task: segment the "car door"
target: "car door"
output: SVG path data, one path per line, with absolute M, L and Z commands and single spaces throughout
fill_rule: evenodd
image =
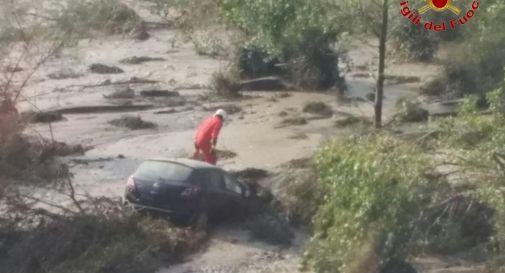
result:
M 216 169 L 206 169 L 198 171 L 201 173 L 204 183 L 206 192 L 206 199 L 207 211 L 213 216 L 219 215 L 222 211 L 227 201 L 223 198 L 223 194 L 225 191 L 225 185 L 222 172 Z
M 234 177 L 227 173 L 223 172 L 223 176 L 225 184 L 225 188 L 226 190 L 224 194 L 224 198 L 226 201 L 226 206 L 230 214 L 234 214 L 239 213 L 245 208 L 245 203 L 246 201 L 244 197 L 244 190 L 242 186 L 238 183 Z

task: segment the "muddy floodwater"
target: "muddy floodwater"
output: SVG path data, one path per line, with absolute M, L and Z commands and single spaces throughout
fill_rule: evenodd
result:
M 82 41 L 74 48 L 64 49 L 56 58 L 51 58 L 35 76 L 26 93 L 29 100 L 21 103 L 21 110 L 54 111 L 63 113 L 63 120 L 49 124 L 31 124 L 26 132 L 72 144 L 79 144 L 92 148 L 82 156 L 67 158 L 75 177 L 77 191 L 95 196 L 120 197 L 127 178 L 143 160 L 153 158 L 168 158 L 189 157 L 193 151 L 193 134 L 198 123 L 218 108 L 232 109 L 218 143 L 218 149 L 236 154 L 220 161 L 219 165 L 228 170 L 238 170 L 246 168 L 257 168 L 274 171 L 280 166 L 291 160 L 310 157 L 324 140 L 344 133 L 346 129 L 336 127 L 335 122 L 349 114 L 372 117 L 373 104 L 367 96 L 374 91 L 373 65 L 377 60 L 375 51 L 369 47 L 357 45 L 350 52 L 349 70 L 346 75 L 348 89 L 345 93 L 346 102 L 338 99 L 335 90 L 323 93 L 291 91 L 279 92 L 246 92 L 241 99 L 227 100 L 210 95 L 209 80 L 212 74 L 227 67 L 228 61 L 197 55 L 192 44 L 183 42 L 172 28 L 149 29 L 151 38 L 142 42 L 120 37 Z M 299 272 L 304 233 L 300 231 L 292 247 L 282 248 L 252 240 L 244 229 L 234 225 L 219 227 L 213 233 L 207 247 L 183 264 L 158 272 L 163 273 L 217 272 L 247 272 L 264 273 Z M 395 112 L 395 105 L 399 98 L 416 98 L 420 80 L 438 73 L 439 67 L 422 64 L 391 64 L 387 74 L 405 77 L 419 77 L 419 81 L 414 79 L 406 82 L 388 82 L 385 92 L 385 120 L 391 118 Z M 126 115 L 138 117 L 157 125 L 153 128 L 133 130 L 112 125 L 110 121 Z M 323 117 L 302 112 L 306 102 L 323 102 L 331 106 L 335 115 Z M 89 71 L 92 64 L 102 64 L 120 68 L 124 73 L 100 74 Z M 173 91 L 173 96 L 146 96 L 144 91 Z M 146 61 L 136 64 L 127 63 L 124 59 L 141 56 Z M 161 20 L 143 9 L 141 15 L 150 21 Z M 304 124 L 282 123 L 289 118 L 305 119 Z M 126 96 L 113 96 L 121 91 Z M 53 200 L 64 200 L 54 195 Z

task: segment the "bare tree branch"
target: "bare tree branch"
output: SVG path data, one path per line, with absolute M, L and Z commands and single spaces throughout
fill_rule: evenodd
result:
M 47 53 L 39 60 L 30 73 L 26 76 L 24 80 L 21 84 L 17 89 L 16 91 L 16 95 L 14 100 L 15 102 L 19 98 L 20 94 L 31 78 L 45 62 L 57 52 L 63 45 L 63 41 L 60 41 L 55 43 L 53 47 L 51 47 Z
M 16 68 L 17 70 L 20 66 L 21 61 L 24 59 L 28 51 L 28 50 L 25 46 L 25 48 L 18 58 L 14 67 L 14 69 L 10 74 L 6 82 L 3 86 L 4 90 L 3 89 L 3 94 L 6 95 L 10 87 L 10 85 L 16 73 Z

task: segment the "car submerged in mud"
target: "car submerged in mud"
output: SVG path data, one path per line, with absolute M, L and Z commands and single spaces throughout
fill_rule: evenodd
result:
M 209 220 L 215 220 L 225 218 L 242 213 L 248 209 L 249 198 L 251 194 L 248 186 L 236 180 L 232 175 L 218 167 L 202 162 L 188 159 L 168 160 L 159 160 L 155 159 L 145 161 L 141 164 L 133 175 L 129 177 L 126 186 L 124 198 L 124 204 L 140 212 L 144 212 L 165 215 L 178 222 L 183 222 L 203 228 L 207 226 Z

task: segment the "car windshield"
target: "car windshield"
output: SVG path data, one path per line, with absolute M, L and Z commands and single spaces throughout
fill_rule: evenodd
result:
M 192 169 L 183 165 L 178 164 L 169 162 L 157 161 L 146 161 L 139 167 L 135 175 L 136 178 L 146 180 L 155 180 L 178 181 L 187 181 L 192 171 Z

